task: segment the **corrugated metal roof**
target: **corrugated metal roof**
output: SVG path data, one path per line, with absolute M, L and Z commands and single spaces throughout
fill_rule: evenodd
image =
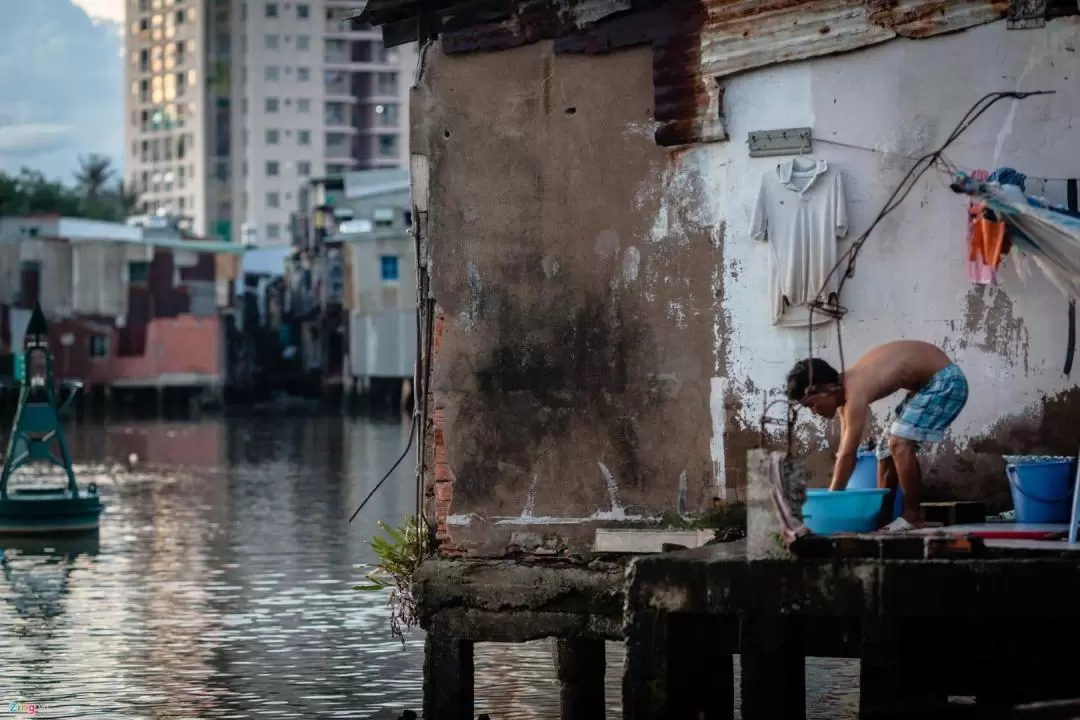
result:
M 384 26 L 384 37 L 402 42 L 441 35 L 443 50 L 449 54 L 501 50 L 546 39 L 554 39 L 556 53 L 604 53 L 637 45 L 652 44 L 654 55 L 656 141 L 667 146 L 726 139 L 719 113 L 723 77 L 770 65 L 851 51 L 900 37 L 921 38 L 964 29 L 1006 18 L 1010 10 L 1011 0 L 668 0 L 514 0 L 498 3 L 481 0 L 370 0 L 360 17 L 363 22 Z M 1080 13 L 1075 0 L 1048 0 L 1047 17 Z

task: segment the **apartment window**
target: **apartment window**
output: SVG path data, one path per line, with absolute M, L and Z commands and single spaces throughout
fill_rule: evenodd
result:
M 310 81 L 310 68 L 304 67 L 297 67 L 297 81 L 302 82 L 306 82 Z
M 275 161 L 267 161 L 265 167 L 265 174 L 268 176 L 280 176 L 280 166 L 279 162 Z
M 267 66 L 265 69 L 265 80 L 269 82 L 275 82 L 279 80 L 280 76 L 280 68 L 276 66 Z
M 268 223 L 266 228 L 267 232 L 267 239 L 279 239 L 281 235 L 281 227 L 279 223 Z
M 150 262 L 128 262 L 128 280 L 130 285 L 146 285 L 149 280 L 149 272 Z
M 279 110 L 279 98 L 265 98 L 265 111 L 268 113 L 277 113 Z
M 383 72 L 377 73 L 377 80 L 378 94 L 383 95 L 397 95 L 397 79 L 395 73 Z
M 393 227 L 395 214 L 393 208 L 375 208 L 372 216 L 374 227 L 378 229 L 390 229 Z
M 175 25 L 180 25 L 184 24 L 185 20 L 185 11 L 181 9 L 182 10 L 176 10 L 174 14 L 175 20 Z
M 265 36 L 265 48 L 271 50 L 275 50 L 279 49 L 279 36 L 275 34 L 270 34 Z
M 280 208 L 280 196 L 278 192 L 267 192 L 266 195 L 266 203 L 267 207 L 272 208 Z
M 270 2 L 272 3 L 266 3 L 265 8 L 265 18 L 278 18 L 278 8 L 277 3 Z
M 297 17 L 300 19 L 308 19 L 310 16 L 310 6 L 305 3 L 301 3 L 296 6 Z
M 144 73 L 149 71 L 149 64 L 150 60 L 149 53 L 147 49 L 143 49 L 139 51 L 139 70 Z
M 399 121 L 399 107 L 395 104 L 385 104 L 383 105 L 377 105 L 375 109 L 378 124 L 383 127 L 396 127 Z
M 104 335 L 92 335 L 89 339 L 89 356 L 92 358 L 105 358 L 109 356 L 109 337 Z
M 275 145 L 279 144 L 280 140 L 280 131 L 276 129 L 269 129 L 265 131 L 265 140 L 266 144 L 271 145 Z
M 307 130 L 300 130 L 297 134 L 297 140 L 299 145 L 311 145 L 311 132 Z
M 382 135 L 378 137 L 379 149 L 379 155 L 383 157 L 396 157 L 398 153 L 398 138 L 394 135 Z
M 380 272 L 382 281 L 387 282 L 395 282 L 399 281 L 399 260 L 397 256 L 380 256 Z
M 306 161 L 302 161 L 297 163 L 297 172 L 299 176 L 305 177 L 310 176 L 311 172 L 311 166 L 310 162 Z
M 310 113 L 310 99 L 306 98 L 297 98 L 297 108 L 298 112 L 305 113 Z
M 139 0 L 139 12 L 149 12 L 150 8 L 150 4 L 149 0 Z
M 306 51 L 310 49 L 310 37 L 306 35 L 296 35 L 296 49 L 299 51 Z

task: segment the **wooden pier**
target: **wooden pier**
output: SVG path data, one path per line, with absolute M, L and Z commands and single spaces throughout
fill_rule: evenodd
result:
M 1080 554 L 1063 542 L 990 540 L 956 531 L 937 534 L 821 536 L 801 535 L 785 547 L 766 486 L 767 456 L 755 450 L 750 459 L 749 537 L 744 541 L 648 555 L 614 554 L 589 558 L 430 560 L 421 567 L 414 583 L 421 624 L 426 630 L 424 717 L 452 720 L 473 720 L 473 645 L 478 642 L 518 642 L 555 637 L 555 658 L 563 720 L 603 718 L 604 640 L 625 640 L 627 650 L 623 681 L 623 717 L 629 720 L 729 720 L 739 696 L 743 720 L 800 720 L 806 716 L 805 659 L 810 656 L 860 659 L 860 718 L 1080 718 L 1080 680 L 1073 659 L 1080 645 Z M 741 666 L 741 685 L 735 687 L 735 662 Z
M 994 541 L 953 533 L 901 535 L 801 536 L 785 549 L 779 532 L 768 532 L 774 509 L 765 504 L 769 461 L 761 450 L 750 457 L 750 529 L 763 535 L 743 546 L 721 545 L 635 559 L 627 576 L 625 629 L 627 657 L 623 686 L 623 717 L 630 720 L 732 719 L 734 692 L 740 692 L 743 720 L 792 720 L 805 718 L 805 657 L 844 657 L 860 659 L 860 718 L 1032 717 L 1066 710 L 1045 701 L 1080 697 L 1080 682 L 1071 659 L 1080 639 L 1080 555 L 1063 543 Z M 737 654 L 741 664 L 741 688 L 734 688 L 733 663 Z M 975 698 L 974 706 L 949 703 L 951 697 Z M 1037 703 L 1022 713 L 1016 708 L 1025 703 Z

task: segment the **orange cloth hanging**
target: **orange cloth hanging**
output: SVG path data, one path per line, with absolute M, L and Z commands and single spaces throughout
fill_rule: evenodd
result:
M 980 260 L 995 270 L 999 268 L 1002 257 L 1010 250 L 1010 244 L 1007 240 L 1005 222 L 1001 221 L 992 221 L 985 218 L 984 213 L 985 204 L 972 202 L 969 206 L 969 211 L 972 226 L 970 234 L 969 261 Z

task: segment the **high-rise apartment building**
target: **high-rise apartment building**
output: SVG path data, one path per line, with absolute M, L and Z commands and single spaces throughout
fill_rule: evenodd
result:
M 289 214 L 297 205 L 297 192 L 311 179 L 353 170 L 407 165 L 408 92 L 417 62 L 415 45 L 385 49 L 379 30 L 351 29 L 343 18 L 359 5 L 345 0 L 127 0 L 127 25 L 125 36 L 127 165 L 129 178 L 141 194 L 144 212 L 163 210 L 192 217 L 195 232 L 242 242 L 244 226 L 251 227 L 259 243 L 288 242 Z

